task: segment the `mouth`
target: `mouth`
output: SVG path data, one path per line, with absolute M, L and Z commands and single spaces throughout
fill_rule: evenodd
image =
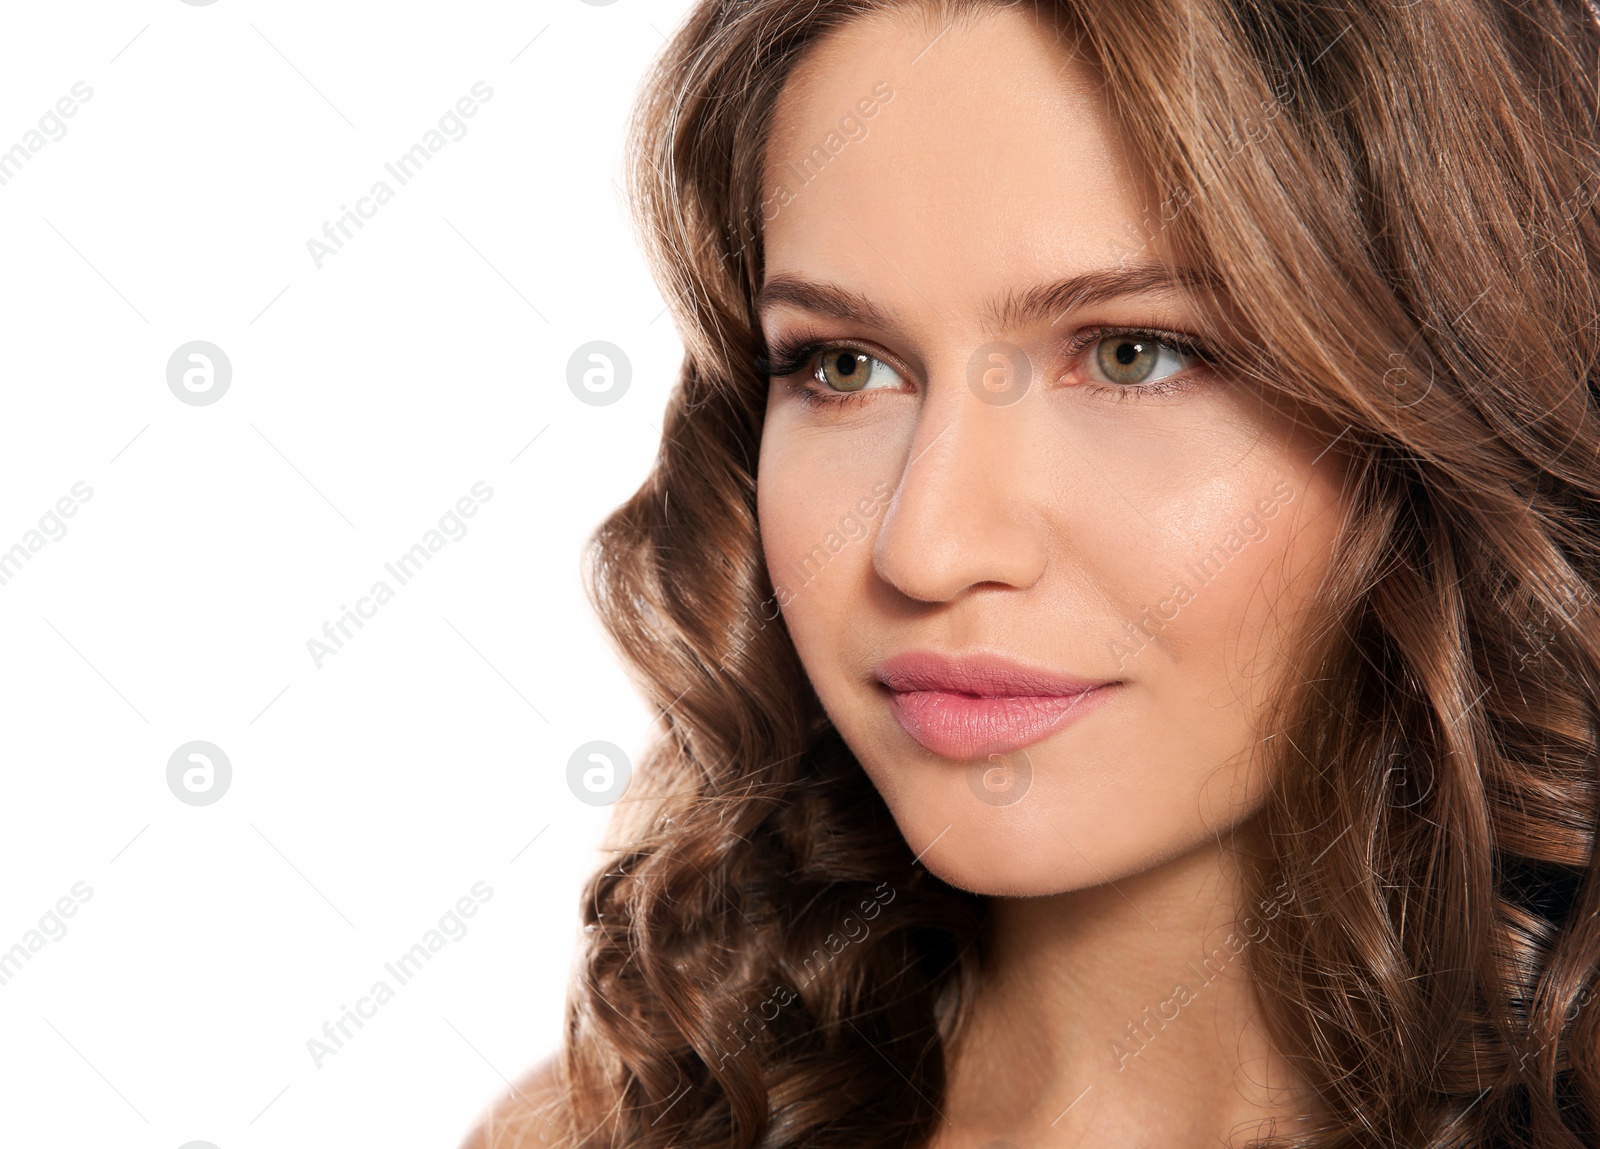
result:
M 971 655 L 953 659 L 931 652 L 912 652 L 886 660 L 875 668 L 875 677 L 887 692 L 891 712 L 909 736 L 935 754 L 957 760 L 1009 753 L 1039 741 L 1109 701 L 1121 681 L 1083 679 L 993 655 Z

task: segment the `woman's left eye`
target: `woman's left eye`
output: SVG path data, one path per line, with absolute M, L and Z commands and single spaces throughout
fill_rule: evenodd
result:
M 1129 387 L 1159 383 L 1205 361 L 1199 353 L 1152 334 L 1140 332 L 1107 335 L 1093 341 L 1086 349 L 1086 361 L 1092 381 Z

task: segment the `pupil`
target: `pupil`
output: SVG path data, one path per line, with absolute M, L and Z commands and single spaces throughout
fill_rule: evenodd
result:
M 1115 356 L 1118 362 L 1125 366 L 1131 364 L 1142 350 L 1138 344 L 1131 342 L 1123 342 L 1118 345 L 1115 352 Z
M 850 353 L 840 353 L 836 363 L 836 369 L 841 375 L 850 376 L 856 371 L 857 364 L 855 355 Z

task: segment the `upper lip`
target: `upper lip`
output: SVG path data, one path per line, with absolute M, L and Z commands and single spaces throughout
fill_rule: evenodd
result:
M 913 651 L 891 657 L 878 664 L 874 672 L 877 679 L 894 691 L 932 691 L 967 694 L 982 697 L 1047 697 L 1076 695 L 1107 684 L 1109 680 L 1090 680 L 1023 663 L 1003 656 L 979 653 L 952 657 L 929 651 Z

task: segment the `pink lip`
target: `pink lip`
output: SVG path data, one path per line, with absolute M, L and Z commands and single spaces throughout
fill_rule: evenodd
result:
M 969 655 L 955 660 L 930 652 L 912 652 L 886 660 L 875 669 L 875 677 L 889 689 L 891 710 L 908 734 L 927 749 L 942 756 L 961 759 L 1008 753 L 1040 740 L 1112 698 L 1117 681 L 1089 681 L 991 655 Z

